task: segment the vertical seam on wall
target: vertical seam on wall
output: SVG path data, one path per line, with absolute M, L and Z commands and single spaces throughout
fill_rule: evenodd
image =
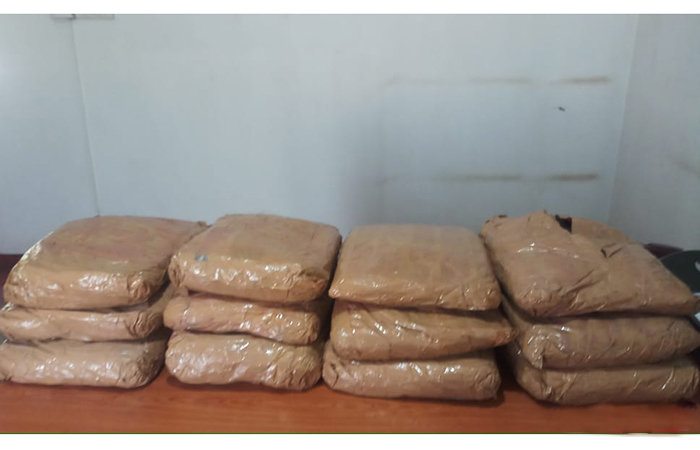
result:
M 640 14 L 635 15 L 635 22 L 634 39 L 632 49 L 632 53 L 628 70 L 622 112 L 622 118 L 620 131 L 617 146 L 617 150 L 615 154 L 613 182 L 610 202 L 607 213 L 606 224 L 610 224 L 610 220 L 613 209 L 615 206 L 616 193 L 618 184 L 620 158 L 622 150 L 623 139 L 625 134 L 625 125 L 627 118 L 627 105 L 629 101 L 630 89 L 632 78 L 632 74 L 636 58 L 636 53 L 639 37 L 639 22 Z M 622 230 L 626 232 L 627 230 Z
M 96 176 L 95 166 L 92 149 L 93 148 L 91 136 L 88 124 L 87 113 L 87 109 L 85 99 L 85 92 L 78 54 L 78 47 L 75 34 L 74 25 L 75 21 L 73 19 L 70 23 L 70 28 L 72 37 L 74 52 L 74 56 L 80 90 L 80 99 L 83 111 L 84 126 L 87 140 L 88 156 L 90 161 L 90 165 L 92 173 L 93 189 L 96 210 L 98 215 L 101 215 L 98 186 Z

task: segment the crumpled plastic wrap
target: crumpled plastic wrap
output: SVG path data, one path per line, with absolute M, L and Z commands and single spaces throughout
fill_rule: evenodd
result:
M 543 211 L 517 218 L 495 217 L 484 223 L 481 234 L 489 251 L 495 271 L 510 299 L 530 316 L 559 316 L 580 315 L 595 312 L 641 312 L 674 315 L 692 315 L 700 310 L 700 299 L 695 298 L 687 286 L 667 270 L 656 258 L 640 245 L 632 242 L 610 227 L 577 218 L 559 220 Z
M 416 361 L 378 362 L 354 361 L 341 359 L 333 350 L 332 344 L 328 343 L 325 348 L 324 356 L 323 379 L 332 389 L 359 396 L 393 398 L 401 397 L 462 400 L 486 400 L 496 398 L 500 385 L 500 375 L 492 351 L 486 350 L 463 356 L 436 360 Z
M 518 331 L 517 341 L 523 356 L 534 368 L 581 369 L 654 363 L 670 360 L 686 355 L 696 348 L 700 346 L 700 333 L 686 316 L 666 316 L 618 314 L 610 313 L 582 317 L 533 319 L 509 303 L 505 298 L 502 303 L 506 314 Z
M 30 248 L 10 273 L 4 288 L 4 299 L 8 303 L 31 308 L 60 309 L 92 309 L 125 306 L 144 302 L 157 292 L 163 284 L 171 255 L 194 235 L 202 231 L 206 225 L 202 223 L 156 218 L 120 216 L 104 216 L 68 222 Z
M 270 215 L 227 215 L 217 220 L 208 230 L 194 238 L 179 250 L 172 259 L 169 270 L 171 282 L 191 290 L 254 300 L 291 303 L 315 300 L 326 291 L 334 267 L 341 240 L 338 229 L 329 225 Z
M 56 340 L 44 342 L 16 343 L 5 342 L 0 345 L 0 381 L 10 381 L 21 383 L 52 385 L 74 385 L 104 387 L 135 388 L 147 384 L 156 377 L 162 367 L 168 332 L 163 330 L 144 340 L 136 341 L 102 342 L 85 342 L 66 340 Z
M 200 334 L 178 331 L 171 337 L 166 355 L 166 366 L 171 374 L 181 382 L 191 384 L 226 384 L 242 382 L 264 385 L 273 388 L 298 391 L 309 389 L 318 383 L 322 370 L 322 343 L 305 346 L 296 346 L 242 334 Z
M 327 325 L 332 300 L 326 297 L 310 302 L 295 304 L 268 303 L 202 293 L 192 293 L 177 295 L 167 307 L 164 314 L 165 325 L 174 330 L 183 330 L 216 333 L 229 333 L 236 332 L 245 333 L 290 344 L 305 345 L 315 342 Z
M 85 341 L 103 341 L 136 340 L 145 338 L 163 326 L 163 311 L 173 295 L 174 288 L 170 285 L 161 290 L 147 302 L 131 306 L 87 311 L 75 310 L 54 310 L 29 308 L 8 304 L 0 310 L 0 333 L 12 341 L 22 341 L 63 339 Z
M 516 333 L 514 329 L 498 310 L 474 312 L 466 312 L 439 310 L 396 309 L 375 305 L 355 303 L 337 300 L 333 312 L 330 341 L 336 354 L 343 359 L 356 360 L 414 360 L 431 359 L 462 354 L 507 344 L 514 338 Z
M 486 310 L 498 308 L 500 301 L 500 291 L 482 243 L 478 236 L 466 228 L 445 226 L 413 225 L 374 225 L 357 227 L 352 230 L 341 249 L 337 270 L 330 289 L 330 296 L 337 299 L 399 307 L 415 307 L 424 306 L 463 310 Z
M 690 400 L 697 392 L 700 380 L 700 370 L 688 356 L 652 365 L 645 365 L 592 369 L 580 371 L 570 370 L 536 369 L 523 357 L 516 343 L 511 343 L 506 347 L 509 361 L 519 385 L 535 399 L 565 405 L 586 405 L 598 403 L 634 403 L 673 402 L 681 400 Z

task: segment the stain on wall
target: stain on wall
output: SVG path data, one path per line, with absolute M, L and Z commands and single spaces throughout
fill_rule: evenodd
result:
M 600 174 L 594 173 L 566 173 L 562 174 L 554 174 L 543 177 L 542 179 L 548 181 L 561 181 L 565 182 L 572 181 L 592 181 L 600 178 Z
M 456 184 L 484 182 L 520 182 L 524 183 L 543 182 L 588 182 L 596 180 L 600 178 L 602 174 L 596 173 L 559 173 L 536 176 L 526 176 L 522 174 L 512 173 L 504 173 L 500 174 L 442 174 L 434 176 L 424 177 L 397 175 L 384 177 L 381 181 L 381 185 L 391 184 L 390 183 L 412 181 L 437 183 Z
M 485 84 L 502 85 L 533 85 L 537 84 L 536 80 L 526 76 L 516 76 L 514 77 L 474 77 L 467 79 L 468 83 L 485 85 Z
M 684 172 L 692 174 L 695 178 L 700 178 L 700 160 L 696 161 L 698 162 L 691 161 L 691 159 L 685 155 L 677 155 L 673 160 L 677 168 Z
M 590 76 L 586 77 L 573 77 L 560 79 L 553 82 L 552 84 L 562 84 L 585 85 L 597 85 L 608 84 L 612 82 L 612 79 L 608 76 Z
M 552 80 L 538 80 L 526 75 L 506 76 L 477 76 L 455 79 L 414 79 L 396 75 L 380 84 L 380 88 L 401 84 L 424 86 L 427 85 L 436 85 L 440 86 L 453 85 L 509 85 L 532 86 L 545 84 L 552 85 L 606 85 L 612 83 L 612 77 L 604 75 L 599 75 L 575 77 L 568 77 Z

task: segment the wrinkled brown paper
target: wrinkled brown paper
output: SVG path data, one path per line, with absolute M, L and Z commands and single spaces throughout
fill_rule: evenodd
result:
M 341 239 L 337 229 L 329 225 L 269 215 L 227 215 L 217 220 L 208 230 L 191 240 L 173 256 L 169 271 L 171 282 L 190 290 L 261 301 L 296 303 L 314 300 L 325 293 L 334 267 Z
M 326 328 L 332 301 L 326 297 L 311 302 L 290 304 L 268 303 L 202 293 L 192 293 L 177 295 L 167 307 L 164 314 L 165 325 L 174 330 L 183 330 L 216 333 L 245 333 L 290 344 L 305 345 L 315 342 Z
M 651 254 L 640 245 L 632 242 L 615 230 L 589 220 L 571 219 L 571 233 L 550 214 L 541 211 L 523 217 L 511 218 L 500 216 L 492 218 L 484 224 L 481 234 L 490 254 L 494 269 L 510 299 L 530 316 L 557 316 L 580 315 L 595 312 L 641 312 L 671 315 L 690 315 L 700 311 L 700 299 L 695 298 L 686 285 L 676 278 Z
M 352 361 L 339 358 L 333 350 L 332 345 L 326 344 L 324 356 L 323 379 L 332 389 L 360 396 L 393 398 L 404 397 L 461 400 L 486 400 L 496 398 L 500 385 L 500 375 L 492 351 L 482 351 L 460 357 L 421 361 L 376 362 Z
M 264 385 L 273 388 L 300 391 L 309 389 L 318 383 L 322 369 L 322 348 L 320 343 L 307 346 L 296 346 L 242 334 L 200 334 L 188 332 L 175 332 L 169 342 L 166 357 L 166 365 L 170 373 L 183 383 L 196 384 L 227 384 L 241 382 Z
M 162 289 L 148 302 L 131 306 L 87 311 L 79 310 L 56 310 L 25 308 L 9 304 L 0 309 L 0 333 L 12 341 L 23 341 L 61 339 L 88 341 L 138 340 L 148 336 L 163 326 L 163 311 L 173 295 L 172 285 Z
M 500 301 L 500 291 L 482 243 L 476 234 L 465 228 L 459 227 L 416 225 L 374 225 L 357 227 L 351 231 L 341 250 L 336 274 L 330 289 L 330 297 L 356 302 L 370 303 L 396 307 L 436 307 L 461 310 L 486 310 L 498 308 Z
M 523 357 L 516 343 L 512 343 L 507 346 L 508 359 L 519 385 L 533 397 L 538 400 L 566 405 L 585 405 L 603 403 L 673 402 L 685 399 L 690 400 L 698 391 L 700 372 L 692 360 L 687 356 L 657 364 L 581 370 L 536 369 Z
M 515 331 L 499 310 L 472 312 L 462 312 L 433 309 L 433 310 L 397 309 L 374 305 L 354 303 L 337 300 L 333 311 L 330 340 L 336 353 L 342 358 L 353 360 L 410 360 L 431 359 L 462 354 L 478 350 L 496 347 L 510 342 L 515 336 Z
M 686 316 L 665 316 L 618 314 L 613 313 L 563 318 L 531 318 L 504 299 L 503 305 L 507 315 L 519 332 L 517 341 L 525 359 L 536 368 L 580 369 L 655 363 L 670 360 L 686 355 L 700 345 L 700 333 Z
M 164 330 L 144 340 L 136 341 L 102 342 L 83 342 L 67 340 L 27 343 L 13 343 L 7 342 L 0 344 L 0 381 L 52 385 L 75 385 L 105 387 L 132 388 L 143 386 L 155 378 L 162 366 L 168 333 Z
M 32 247 L 11 271 L 4 287 L 4 302 L 31 308 L 60 309 L 76 309 L 80 310 L 117 307 L 143 303 L 158 291 L 164 282 L 171 255 L 193 236 L 205 228 L 205 224 L 160 218 L 117 216 L 102 216 L 70 222 L 62 226 Z

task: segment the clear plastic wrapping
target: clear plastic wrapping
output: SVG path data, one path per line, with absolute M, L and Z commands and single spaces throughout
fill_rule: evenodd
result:
M 438 310 L 396 309 L 375 305 L 355 303 L 337 300 L 333 311 L 330 341 L 335 352 L 341 358 L 353 360 L 412 360 L 431 359 L 462 354 L 506 344 L 515 337 L 515 331 L 499 310 L 468 312 Z
M 352 230 L 341 249 L 337 271 L 330 289 L 330 296 L 338 299 L 396 307 L 436 307 L 461 310 L 486 310 L 498 308 L 500 301 L 500 291 L 482 243 L 478 236 L 466 228 L 458 227 L 418 225 L 373 225 L 357 227 Z
M 517 343 L 512 343 L 507 346 L 508 358 L 518 384 L 535 399 L 565 405 L 586 405 L 598 403 L 631 403 L 672 402 L 692 399 L 698 390 L 700 375 L 698 368 L 688 356 L 657 364 L 581 370 L 536 369 L 522 355 Z
M 700 299 L 694 297 L 688 287 L 675 277 L 652 255 L 640 245 L 631 241 L 619 232 L 599 223 L 583 219 L 558 218 L 542 211 L 514 219 L 503 216 L 494 217 L 484 224 L 481 234 L 490 254 L 494 269 L 510 299 L 520 308 L 531 316 L 561 316 L 580 315 L 595 312 L 641 312 L 674 315 L 692 315 L 700 310 Z
M 182 293 L 174 298 L 167 307 L 164 314 L 165 325 L 174 330 L 183 330 L 216 333 L 245 333 L 290 344 L 305 345 L 315 342 L 326 328 L 332 304 L 332 300 L 325 296 L 311 302 L 290 304 L 268 303 L 202 293 Z
M 158 218 L 118 216 L 104 216 L 68 222 L 30 248 L 10 273 L 4 288 L 4 298 L 6 302 L 30 308 L 59 309 L 96 309 L 131 305 L 144 302 L 159 290 L 164 282 L 171 255 L 193 236 L 205 228 L 206 224 Z
M 334 267 L 341 239 L 338 230 L 333 226 L 301 220 L 260 214 L 256 215 L 227 215 L 217 220 L 208 230 L 191 240 L 174 255 L 169 270 L 171 281 L 177 285 L 193 291 L 204 292 L 253 300 L 291 303 L 315 300 L 326 291 Z
M 574 369 L 581 369 L 655 363 L 685 356 L 700 345 L 700 333 L 686 316 L 666 316 L 619 314 L 612 313 L 578 317 L 539 319 L 530 318 L 504 298 L 502 303 L 507 315 L 518 331 L 517 341 L 523 356 L 535 368 Z
M 196 384 L 227 384 L 241 382 L 264 385 L 273 388 L 300 391 L 309 389 L 318 383 L 322 370 L 322 343 L 305 346 L 296 346 L 242 334 L 200 334 L 180 331 L 174 333 L 169 342 L 166 357 L 166 365 L 170 373 L 183 383 Z
M 163 311 L 173 295 L 173 289 L 170 285 L 161 290 L 147 302 L 131 306 L 116 308 L 93 310 L 54 310 L 26 308 L 10 304 L 0 309 L 0 333 L 12 341 L 22 341 L 63 339 L 85 341 L 105 341 L 136 340 L 145 338 L 163 326 Z
M 403 397 L 460 400 L 486 400 L 496 398 L 500 385 L 500 375 L 492 351 L 486 350 L 463 356 L 436 360 L 380 362 L 355 361 L 340 359 L 329 342 L 325 348 L 323 374 L 323 379 L 332 389 L 355 395 L 373 397 L 396 398 Z
M 105 387 L 132 388 L 143 386 L 155 378 L 162 366 L 168 333 L 165 329 L 145 339 L 137 341 L 103 342 L 83 342 L 67 340 L 56 340 L 44 342 L 22 343 L 3 342 L 0 346 L 0 380 L 22 383 L 53 385 L 75 385 Z

